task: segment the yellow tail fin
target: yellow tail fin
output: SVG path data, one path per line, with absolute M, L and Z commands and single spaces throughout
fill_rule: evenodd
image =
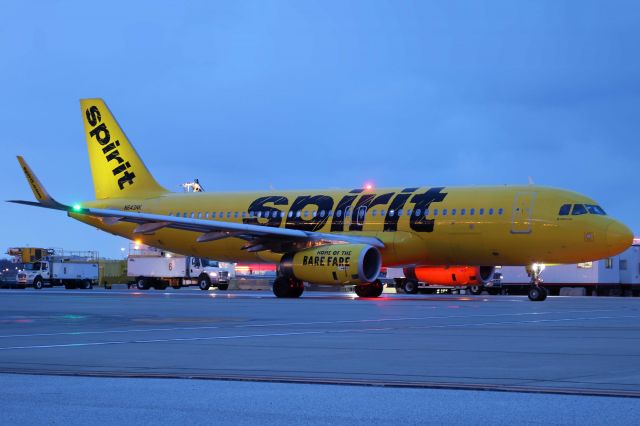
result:
M 148 198 L 160 195 L 168 191 L 157 183 L 140 158 L 102 99 L 81 99 L 81 106 L 85 135 L 87 141 L 96 199 L 115 198 Z

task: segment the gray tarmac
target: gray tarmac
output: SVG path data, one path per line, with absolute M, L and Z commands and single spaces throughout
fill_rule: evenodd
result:
M 19 389 L 49 385 L 65 395 L 75 387 L 94 389 L 122 410 L 138 410 L 136 396 L 146 395 L 153 407 L 157 393 L 143 391 L 173 383 L 176 389 L 185 389 L 178 399 L 202 386 L 238 393 L 272 395 L 248 399 L 251 413 L 260 416 L 274 404 L 284 403 L 277 395 L 294 395 L 300 405 L 305 397 L 325 401 L 347 392 L 358 402 L 358 394 L 368 402 L 363 407 L 390 403 L 419 405 L 444 398 L 477 400 L 477 404 L 492 404 L 503 413 L 505 400 L 522 398 L 522 410 L 530 410 L 525 401 L 546 404 L 564 399 L 595 408 L 593 401 L 615 401 L 613 406 L 638 408 L 640 401 L 640 300 L 631 298 L 552 297 L 539 304 L 519 296 L 433 296 L 384 294 L 380 299 L 360 299 L 349 293 L 306 292 L 301 299 L 277 299 L 268 292 L 177 290 L 164 291 L 105 290 L 71 291 L 57 288 L 41 290 L 0 290 L 0 370 L 2 382 L 24 382 Z M 18 421 L 24 420 L 11 407 L 14 402 L 28 414 L 29 401 L 21 401 L 20 394 L 14 390 L 0 397 L 0 405 Z M 314 413 L 316 423 L 341 421 L 340 412 L 323 413 L 307 405 L 294 412 Z M 487 417 L 492 423 L 517 420 L 517 410 L 509 418 Z M 124 394 L 104 390 L 119 382 Z M 214 405 L 219 390 L 204 392 Z M 480 392 L 476 390 L 517 391 L 518 398 L 504 392 Z M 447 404 L 428 413 L 451 412 Z M 366 420 L 366 411 L 348 421 Z M 128 409 L 123 395 L 134 396 Z M 465 417 L 451 417 L 451 423 L 464 422 Z M 420 421 L 420 417 L 408 417 L 406 422 Z M 526 417 L 527 422 L 537 423 L 537 417 Z M 97 396 L 86 401 L 91 407 Z

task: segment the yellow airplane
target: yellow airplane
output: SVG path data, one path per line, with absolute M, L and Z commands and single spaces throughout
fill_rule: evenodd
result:
M 66 211 L 70 217 L 113 234 L 173 252 L 233 262 L 267 262 L 279 265 L 272 292 L 278 297 L 299 297 L 304 290 L 303 282 L 354 286 L 359 297 L 379 297 L 383 287 L 378 277 L 382 266 L 402 266 L 410 271 L 419 269 L 423 277 L 451 276 L 450 281 L 456 283 L 455 271 L 472 271 L 470 278 L 482 283 L 492 278 L 494 265 L 525 265 L 531 274 L 530 300 L 545 300 L 547 293 L 540 278 L 540 264 L 586 262 L 616 255 L 631 245 L 633 234 L 625 225 L 608 216 L 594 200 L 575 192 L 540 186 L 358 188 L 349 190 L 275 191 L 256 193 L 171 193 L 156 182 L 134 149 L 102 99 L 81 99 L 81 105 L 96 199 L 71 206 L 62 204 L 52 198 L 22 158 L 18 159 L 36 198 L 36 202 L 11 200 L 18 203 Z M 209 289 L 210 281 L 206 274 L 200 277 L 200 288 Z

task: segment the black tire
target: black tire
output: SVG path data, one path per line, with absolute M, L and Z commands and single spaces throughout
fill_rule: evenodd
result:
M 205 274 L 201 274 L 198 279 L 198 286 L 201 290 L 205 291 L 210 289 L 211 285 L 210 277 L 209 276 Z
M 66 282 L 64 284 L 65 289 L 75 289 L 76 287 L 76 285 L 74 283 Z
M 486 289 L 489 295 L 496 295 L 500 294 L 500 289 L 496 288 L 488 288 Z
M 539 301 L 545 301 L 548 295 L 548 291 L 547 289 L 543 287 L 539 287 L 541 291 L 541 296 Z
M 44 284 L 43 279 L 39 276 L 38 276 L 34 279 L 33 284 L 33 288 L 39 290 L 43 288 Z
M 356 285 L 354 290 L 357 296 L 361 298 L 366 298 L 371 296 L 369 296 L 370 292 L 370 289 L 368 285 Z
M 298 280 L 294 278 L 277 277 L 273 284 L 273 292 L 276 297 L 281 298 L 297 298 L 301 296 L 304 291 L 304 286 L 303 282 Z
M 227 283 L 223 284 L 218 284 L 218 286 L 217 286 L 219 290 L 227 290 L 229 286 L 229 284 Z
M 94 288 L 93 287 L 92 282 L 89 280 L 84 280 L 82 283 L 82 289 L 86 289 L 86 290 Z
M 548 292 L 545 288 L 537 286 L 532 286 L 529 290 L 528 296 L 531 301 L 544 301 L 547 297 Z
M 377 298 L 378 297 L 382 294 L 384 287 L 381 281 L 376 279 L 373 283 L 369 284 L 370 289 L 369 290 L 369 297 Z
M 149 288 L 149 280 L 144 277 L 138 277 L 136 280 L 136 288 L 139 290 L 148 290 Z
M 473 295 L 481 295 L 484 289 L 483 286 L 479 285 L 474 285 L 476 286 L 468 286 L 467 288 L 469 292 Z
M 402 288 L 406 294 L 417 294 L 418 292 L 418 285 L 417 281 L 410 279 L 405 279 L 402 285 Z

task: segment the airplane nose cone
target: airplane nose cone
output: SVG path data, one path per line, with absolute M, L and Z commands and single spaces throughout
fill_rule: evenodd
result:
M 633 234 L 629 228 L 620 222 L 614 221 L 608 225 L 606 232 L 606 244 L 617 254 L 625 250 L 631 246 L 633 242 Z

